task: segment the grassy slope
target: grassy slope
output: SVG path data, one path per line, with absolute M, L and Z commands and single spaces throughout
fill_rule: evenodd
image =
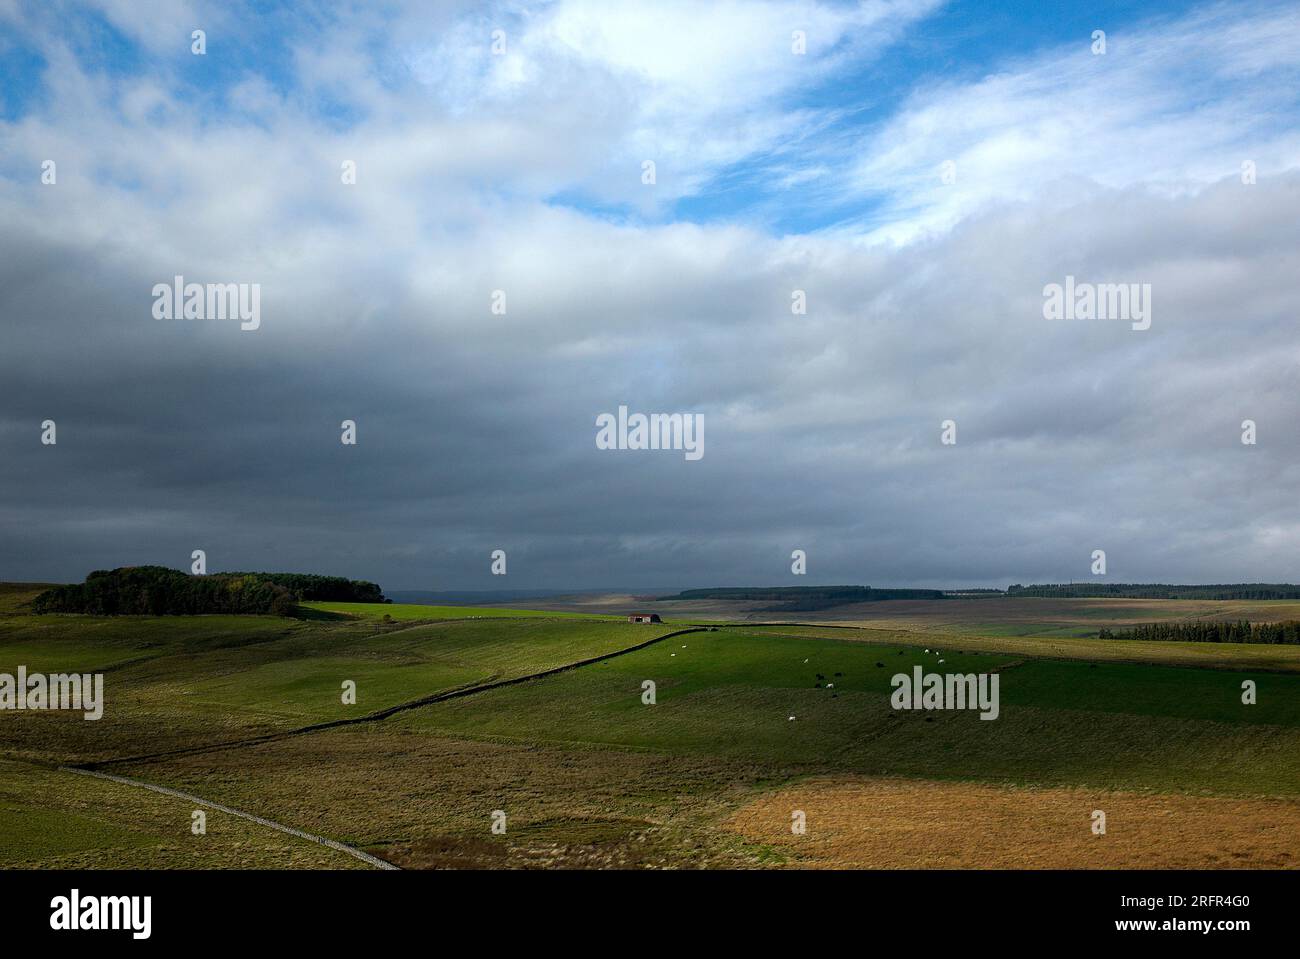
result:
M 33 599 L 42 592 L 56 584 L 20 583 L 0 582 L 0 615 L 20 612 Z
M 1300 795 L 1300 676 L 1242 672 L 1242 667 L 1288 669 L 1290 648 L 1032 639 L 1024 636 L 953 637 L 899 630 L 865 632 L 785 627 L 732 629 L 690 635 L 578 671 L 409 712 L 376 725 L 335 730 L 242 750 L 200 754 L 121 770 L 409 858 L 413 864 L 441 862 L 436 844 L 449 833 L 479 835 L 487 811 L 509 806 L 516 838 L 603 836 L 627 858 L 598 864 L 679 862 L 695 853 L 717 863 L 743 862 L 757 853 L 737 839 L 716 836 L 708 824 L 759 787 L 807 774 L 877 774 L 1248 795 Z M 525 674 L 629 646 L 675 628 L 474 608 L 472 621 L 456 618 L 468 609 L 376 606 L 362 616 L 296 621 L 259 617 L 138 618 L 22 617 L 0 597 L 0 670 L 109 669 L 107 717 L 96 724 L 65 714 L 0 713 L 0 754 L 53 762 L 126 755 L 223 740 L 362 713 L 458 685 Z M 25 767 L 0 794 L 0 830 L 2 863 L 72 855 L 70 862 L 100 863 L 118 846 L 150 863 L 187 862 L 190 846 L 88 826 L 75 788 L 38 777 L 66 775 Z M 973 714 L 888 714 L 888 677 L 919 662 L 934 669 L 938 657 L 921 650 L 942 643 L 945 672 L 1002 668 L 1002 718 L 982 723 Z M 153 814 L 123 799 L 103 807 L 102 823 L 147 823 Z M 1162 662 L 1213 663 L 1218 671 L 1108 662 L 1145 657 Z M 1260 706 L 1239 705 L 1240 679 L 1259 681 Z M 339 704 L 339 683 L 346 677 L 358 681 L 359 706 Z M 269 846 L 250 850 L 248 864 L 284 864 Z M 642 680 L 658 682 L 658 705 L 641 705 Z M 432 620 L 375 621 L 395 609 Z M 834 691 L 813 688 L 818 671 L 835 683 Z M 321 613 L 351 614 L 336 604 L 317 604 Z M 56 846 L 36 849 L 38 830 Z M 223 852 L 196 861 L 226 864 Z M 1033 651 L 1064 660 L 1025 659 Z
M 261 735 L 330 720 L 351 718 L 457 687 L 519 676 L 611 652 L 672 630 L 669 626 L 641 626 L 615 621 L 504 617 L 446 621 L 406 626 L 369 621 L 303 622 L 266 617 L 118 618 L 10 616 L 0 623 L 0 672 L 24 665 L 32 672 L 105 670 L 105 716 L 97 722 L 84 722 L 79 714 L 47 712 L 0 713 L 5 753 L 11 757 L 67 763 L 127 756 Z M 344 706 L 340 696 L 345 679 L 357 683 L 357 704 Z
M 675 641 L 570 674 L 441 705 L 394 719 L 395 726 L 454 735 L 602 744 L 771 762 L 808 771 L 835 771 L 999 780 L 1028 783 L 1071 783 L 1249 794 L 1300 794 L 1300 677 L 1254 674 L 1262 692 L 1259 706 L 1240 705 L 1240 680 L 1253 674 L 1035 661 L 1007 667 L 1011 656 L 943 653 L 944 665 L 916 648 L 774 636 L 764 632 L 721 631 L 685 637 L 687 649 Z M 918 664 L 944 671 L 983 671 L 1002 666 L 1002 717 L 986 723 L 971 713 L 889 713 L 889 677 Z M 639 692 L 644 678 L 658 683 L 658 704 L 642 705 Z M 834 690 L 813 688 L 819 671 L 836 685 Z
M 256 866 L 272 868 L 364 868 L 364 864 L 342 853 L 271 830 L 213 810 L 207 810 L 206 835 L 196 837 L 191 831 L 193 806 L 180 799 L 40 767 L 0 760 L 0 864 L 7 868 L 241 868 Z
M 889 718 L 889 677 L 918 663 L 933 670 L 939 657 L 909 646 L 775 636 L 765 629 L 692 634 L 574 672 L 419 709 L 372 726 L 334 730 L 229 753 L 182 757 L 126 770 L 237 804 L 257 802 L 285 821 L 302 822 L 412 865 L 525 864 L 548 847 L 570 864 L 742 865 L 781 860 L 781 852 L 718 828 L 731 811 L 780 784 L 810 776 L 880 775 L 1207 794 L 1297 796 L 1300 792 L 1300 677 L 1260 674 L 1261 705 L 1244 708 L 1236 697 L 1240 676 L 1228 672 L 1031 660 L 1005 655 L 942 654 L 942 670 L 1002 671 L 1002 718 L 984 723 L 971 714 L 904 714 Z M 510 839 L 487 835 L 487 814 L 497 807 L 510 813 Z M 641 682 L 649 677 L 658 683 L 656 705 L 641 704 Z M 834 690 L 814 688 L 818 671 L 836 684 Z M 334 763 L 328 783 L 319 780 L 320 763 Z
M 763 765 L 698 756 L 540 744 L 530 740 L 510 744 L 400 730 L 389 721 L 279 740 L 235 752 L 183 756 L 122 770 L 123 774 L 151 779 L 328 835 L 411 866 L 458 865 L 506 865 L 669 866 L 744 865 L 752 861 L 746 842 L 713 826 L 762 787 L 778 784 Z M 498 808 L 508 813 L 508 835 L 490 833 L 491 812 Z
M 625 648 L 674 629 L 669 626 L 637 626 L 618 620 L 519 616 L 508 611 L 480 619 L 389 625 L 366 620 L 300 622 L 267 617 L 117 618 L 23 616 L 12 612 L 0 618 L 0 672 L 24 665 L 31 671 L 106 670 L 106 716 L 94 723 L 69 713 L 0 713 L 0 752 L 49 764 L 128 756 L 295 728 L 307 723 L 354 716 L 458 686 L 532 673 Z M 294 853 L 301 842 L 210 813 L 210 843 L 188 838 L 189 813 L 159 812 L 182 802 L 33 765 L 0 759 L 6 785 L 0 791 L 0 863 L 11 865 L 302 866 L 335 865 L 336 855 Z M 335 758 L 316 754 L 304 777 L 309 781 L 296 798 L 327 797 Z M 342 706 L 338 687 L 345 677 L 358 682 L 358 705 Z M 265 810 L 264 796 L 245 796 L 251 812 Z M 299 808 L 295 824 L 311 824 L 318 814 Z M 237 779 L 241 752 L 202 754 L 235 759 Z M 216 818 L 228 819 L 225 832 L 213 829 Z

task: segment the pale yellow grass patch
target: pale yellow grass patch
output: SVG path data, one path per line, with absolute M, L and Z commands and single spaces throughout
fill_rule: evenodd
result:
M 789 866 L 808 868 L 968 868 L 991 869 L 1110 868 L 1292 868 L 1300 866 L 1300 801 L 1220 798 L 1129 793 L 1073 788 L 1034 789 L 975 784 L 885 779 L 813 780 L 777 791 L 748 804 L 729 817 L 723 826 L 752 840 L 766 844 L 789 856 Z M 1092 812 L 1099 809 L 1106 813 L 1106 835 L 1092 834 Z M 798 809 L 806 815 L 806 834 L 792 834 L 792 813 Z

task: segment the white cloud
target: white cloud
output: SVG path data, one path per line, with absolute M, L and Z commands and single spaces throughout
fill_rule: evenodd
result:
M 90 0 L 88 6 L 99 11 L 115 28 L 142 45 L 155 55 L 189 55 L 192 31 L 200 29 L 211 35 L 214 43 L 225 41 L 220 31 L 232 29 L 233 25 L 224 5 L 194 0 Z
M 407 54 L 416 76 L 457 115 L 507 116 L 548 130 L 555 138 L 576 138 L 581 149 L 570 155 L 572 183 L 606 202 L 664 202 L 698 191 L 719 169 L 780 144 L 809 124 L 808 113 L 786 107 L 783 98 L 827 79 L 841 63 L 877 57 L 905 28 L 935 8 L 939 0 L 906 0 L 829 5 L 793 0 L 745 3 L 630 0 L 616 4 L 571 0 L 523 16 L 485 14 L 454 26 L 436 45 Z M 650 158 L 661 168 L 656 191 L 648 192 L 640 186 L 640 163 Z M 493 57 L 486 46 L 493 28 L 506 32 L 506 54 Z M 807 34 L 807 55 L 793 55 L 792 34 L 797 29 Z M 574 135 L 582 127 L 593 127 L 595 136 Z
M 1140 183 L 1173 195 L 1239 175 L 1243 160 L 1254 160 L 1260 170 L 1273 174 L 1300 166 L 1300 134 L 1287 119 L 1296 109 L 1294 81 L 1300 66 L 1300 15 L 1292 8 L 1268 8 L 1255 13 L 1236 7 L 1217 7 L 1181 20 L 1144 26 L 1134 32 L 1111 30 L 1106 55 L 1091 54 L 1089 37 L 1012 64 L 974 83 L 938 85 L 916 93 L 894 118 L 855 147 L 860 157 L 838 186 L 847 195 L 870 194 L 885 197 L 884 209 L 875 215 L 875 237 L 902 242 L 945 229 L 991 204 L 1018 201 L 1054 202 L 1092 187 L 1119 188 Z M 956 163 L 956 184 L 941 182 L 944 161 Z

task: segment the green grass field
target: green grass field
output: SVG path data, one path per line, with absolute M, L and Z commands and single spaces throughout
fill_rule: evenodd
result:
M 105 672 L 105 716 L 98 723 L 60 712 L 0 712 L 0 866 L 78 865 L 352 867 L 356 860 L 229 817 L 222 830 L 191 838 L 184 801 L 56 770 L 59 765 L 112 762 L 110 771 L 175 788 L 366 848 L 408 866 L 762 866 L 786 861 L 789 854 L 724 828 L 734 811 L 791 783 L 883 776 L 938 782 L 1133 791 L 1158 795 L 1300 798 L 1300 662 L 1290 648 L 1146 643 L 1025 635 L 1016 624 L 964 633 L 875 624 L 865 630 L 815 626 L 725 626 L 690 632 L 623 654 L 632 647 L 688 626 L 627 624 L 623 618 L 476 608 L 315 604 L 307 618 L 237 617 L 106 618 L 26 615 L 22 589 L 0 590 L 0 670 Z M 1001 716 L 982 722 L 974 712 L 900 712 L 889 708 L 890 678 L 919 664 L 929 671 L 999 673 Z M 448 692 L 497 684 L 600 657 L 599 662 L 411 708 L 381 719 L 306 733 L 301 727 L 357 718 Z M 492 809 L 510 810 L 509 839 L 486 831 Z M 1241 683 L 1258 685 L 1258 705 L 1241 704 Z M 357 683 L 357 704 L 341 703 L 343 680 Z M 642 703 L 643 681 L 656 683 L 656 703 Z
M 0 671 L 13 672 L 20 664 L 35 672 L 107 670 L 105 718 L 89 723 L 70 713 L 28 712 L 4 715 L 6 754 L 35 760 L 52 756 L 60 762 L 81 762 L 185 748 L 281 732 L 312 724 L 352 718 L 457 688 L 508 679 L 610 653 L 673 629 L 668 626 L 639 626 L 620 621 L 596 621 L 549 617 L 497 616 L 385 625 L 371 619 L 297 622 L 268 617 L 121 618 L 110 620 L 81 617 L 26 617 L 0 635 Z M 356 704 L 343 704 L 343 681 L 356 683 Z
M 574 673 L 483 694 L 394 718 L 395 726 L 461 736 L 537 739 L 540 725 L 548 743 L 590 743 L 800 765 L 811 771 L 970 778 L 1032 784 L 1086 783 L 1147 788 L 1190 788 L 1230 794 L 1300 794 L 1300 677 L 1151 666 L 1019 661 L 1008 655 L 927 654 L 913 647 L 877 646 L 837 639 L 788 638 L 761 631 L 735 630 L 694 634 Z M 970 712 L 893 713 L 889 707 L 890 677 L 920 664 L 928 671 L 980 672 L 1000 668 L 1002 714 L 997 721 L 982 721 Z M 1241 705 L 1241 680 L 1256 679 L 1262 691 L 1259 705 Z M 657 705 L 641 704 L 641 682 L 649 678 L 657 683 Z M 815 689 L 818 672 L 836 687 Z

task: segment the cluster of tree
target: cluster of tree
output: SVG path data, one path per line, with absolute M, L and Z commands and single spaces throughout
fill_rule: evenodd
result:
M 83 583 L 55 587 L 38 595 L 31 605 L 36 613 L 77 613 L 97 615 L 293 614 L 299 601 L 311 599 L 384 602 L 379 587 L 371 583 L 355 583 L 341 578 L 293 574 L 219 573 L 199 576 L 160 566 L 137 566 L 91 572 Z
M 945 594 L 941 590 L 919 589 L 879 589 L 863 586 L 830 586 L 820 587 L 712 588 L 687 590 L 667 599 L 685 600 L 700 599 L 713 599 L 755 602 L 772 602 L 778 604 L 763 608 L 759 611 L 814 611 L 847 604 L 898 599 L 943 599 Z
M 98 615 L 188 615 L 212 613 L 289 615 L 297 604 L 294 595 L 284 587 L 252 575 L 217 574 L 198 576 L 159 566 L 140 566 L 90 572 L 84 583 L 56 587 L 38 595 L 32 605 L 36 613 L 82 613 Z
M 1255 644 L 1300 644 L 1300 622 L 1254 623 L 1240 621 L 1236 622 L 1180 622 L 1145 624 L 1119 631 L 1102 628 L 1098 638 L 1107 639 Z
M 1007 596 L 1058 598 L 1132 598 L 1155 599 L 1242 600 L 1265 600 L 1300 599 L 1300 586 L 1289 584 L 1228 584 L 1194 585 L 1094 583 L 1073 584 L 1038 584 L 1026 586 L 1015 584 L 1008 587 Z
M 239 573 L 224 574 L 234 576 L 253 576 L 283 587 L 293 593 L 299 601 L 319 601 L 373 603 L 387 603 L 380 586 L 372 582 L 352 580 L 342 577 L 295 573 Z

